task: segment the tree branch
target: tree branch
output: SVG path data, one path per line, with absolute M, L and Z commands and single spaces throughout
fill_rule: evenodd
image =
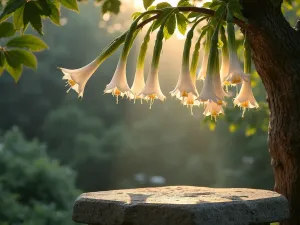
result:
M 300 31 L 300 18 L 299 18 L 296 23 L 295 29 L 296 31 Z
M 215 13 L 215 11 L 210 9 L 199 7 L 177 7 L 180 12 L 196 12 L 204 14 L 213 17 Z M 150 22 L 158 18 L 159 16 L 159 14 L 158 14 L 154 16 L 149 18 L 142 22 L 138 25 L 138 28 L 141 28 Z M 234 23 L 242 28 L 248 28 L 249 26 L 249 24 L 247 24 L 243 21 L 235 17 L 234 18 Z
M 210 9 L 199 7 L 177 7 L 179 11 L 184 12 L 197 12 L 208 15 L 209 16 L 214 16 L 215 12 L 215 11 Z M 248 28 L 246 27 L 250 26 L 243 21 L 235 17 L 234 18 L 234 23 L 239 26 L 243 28 Z
M 159 14 L 156 15 L 145 20 L 139 24 L 138 23 L 137 29 L 141 28 L 152 21 L 158 18 L 159 16 Z

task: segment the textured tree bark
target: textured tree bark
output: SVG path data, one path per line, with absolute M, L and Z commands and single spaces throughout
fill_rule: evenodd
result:
M 250 27 L 242 31 L 247 33 L 252 51 L 252 57 L 256 68 L 261 78 L 267 93 L 267 99 L 270 110 L 270 115 L 268 139 L 269 143 L 269 150 L 271 157 L 271 164 L 273 167 L 275 178 L 275 190 L 287 197 L 290 205 L 290 220 L 280 223 L 286 225 L 300 225 L 300 32 L 292 28 L 285 19 L 281 12 L 280 6 L 282 2 L 274 0 L 245 0 L 241 2 L 244 8 L 243 14 L 249 19 Z

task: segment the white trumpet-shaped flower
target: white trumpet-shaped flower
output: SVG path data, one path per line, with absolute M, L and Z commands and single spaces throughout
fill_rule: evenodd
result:
M 243 114 L 242 116 L 244 117 L 245 110 L 248 108 L 258 108 L 259 106 L 254 96 L 252 91 L 251 84 L 250 80 L 246 81 L 243 81 L 241 89 L 239 93 L 235 99 L 234 100 L 234 105 L 236 105 L 242 108 L 243 110 Z
M 220 71 L 221 81 L 224 82 L 229 72 L 229 57 L 225 55 L 222 55 L 222 62 Z
M 201 103 L 200 102 L 196 96 L 191 93 L 188 93 L 188 96 L 182 100 L 182 104 L 190 108 L 191 114 L 192 116 L 193 114 L 193 107 L 196 106 L 200 106 Z
M 193 116 L 193 107 L 196 106 L 200 106 L 200 101 L 199 101 L 197 96 L 194 94 L 190 92 L 189 94 L 188 92 L 188 96 L 183 99 L 182 100 L 182 104 L 188 107 L 190 107 L 191 113 Z M 196 75 L 192 76 L 192 81 L 195 87 L 196 83 L 196 76 L 194 76 Z
M 76 91 L 78 93 L 78 97 L 83 97 L 85 85 L 89 79 L 100 65 L 101 64 L 99 60 L 97 59 L 87 65 L 81 68 L 77 69 L 72 69 L 74 70 L 64 68 L 60 68 L 64 75 L 62 79 L 66 80 L 67 86 L 70 88 L 66 91 L 68 92 L 72 89 Z
M 216 121 L 216 117 L 220 114 L 224 114 L 224 111 L 222 105 L 220 105 L 214 102 L 207 102 L 205 105 L 205 109 L 203 113 L 206 116 L 210 116 L 214 118 Z
M 226 77 L 224 78 L 223 83 L 225 85 L 235 85 L 240 83 L 244 80 L 248 80 L 248 76 L 244 73 L 239 61 L 237 54 L 233 51 L 230 52 L 230 57 L 229 64 L 228 73 Z
M 189 93 L 195 96 L 196 99 L 198 95 L 195 85 L 192 80 L 189 70 L 188 66 L 187 66 L 183 68 L 182 67 L 178 80 L 177 84 L 174 90 L 169 93 L 173 96 L 175 96 L 180 100 L 187 98 Z
M 218 104 L 221 105 L 226 105 L 225 100 L 224 102 L 224 97 L 228 97 L 228 95 L 224 90 L 221 83 L 221 79 L 219 69 L 219 62 L 217 59 L 216 62 L 213 78 L 213 82 L 216 95 L 218 99 Z
M 192 107 L 195 106 L 200 106 L 200 102 L 196 96 L 191 93 L 188 93 L 188 95 L 185 99 L 184 97 L 182 104 L 187 106 L 191 108 L 192 111 Z
M 199 100 L 197 100 L 198 94 L 195 84 L 196 84 L 196 77 L 194 76 L 192 77 L 189 70 L 188 65 L 186 65 L 182 67 L 181 72 L 179 76 L 177 84 L 174 90 L 169 93 L 173 96 L 176 96 L 181 101 L 183 105 L 186 105 L 191 108 L 191 114 L 193 114 L 192 109 L 193 106 L 199 106 L 200 104 Z
M 119 60 L 118 64 L 112 79 L 111 81 L 106 87 L 104 91 L 104 93 L 112 93 L 113 96 L 116 96 L 116 100 L 118 104 L 118 100 L 119 96 L 124 97 L 124 96 L 131 97 L 131 91 L 129 87 L 127 82 L 126 71 L 126 61 L 122 60 Z
M 166 97 L 165 96 L 162 92 L 160 86 L 158 76 L 158 68 L 156 68 L 152 67 L 148 76 L 147 79 L 145 86 L 139 96 L 140 97 L 148 101 L 149 99 L 150 101 L 150 110 L 155 100 L 156 99 L 160 99 L 158 100 L 164 101 Z
M 202 102 L 206 103 L 209 102 L 213 102 L 218 103 L 219 100 L 216 93 L 214 85 L 214 79 L 213 74 L 207 74 L 204 83 L 203 87 L 198 99 Z
M 138 95 L 141 93 L 145 86 L 144 73 L 144 68 L 142 67 L 137 67 L 134 79 L 133 84 L 131 88 L 132 96 L 130 97 L 135 99 L 137 98 L 141 98 Z
M 198 80 L 204 80 L 206 76 L 208 63 L 209 51 L 205 51 L 203 57 L 200 70 L 197 77 Z
M 224 27 L 221 27 L 220 33 L 221 35 L 221 41 L 223 42 L 222 51 L 221 49 L 222 55 L 222 61 L 220 71 L 221 81 L 223 82 L 227 76 L 229 71 L 229 57 L 228 44 L 227 39 L 225 34 L 225 30 Z

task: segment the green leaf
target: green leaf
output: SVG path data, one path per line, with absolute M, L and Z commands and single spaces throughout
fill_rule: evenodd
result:
M 201 6 L 205 8 L 210 8 L 210 5 L 213 3 L 211 2 L 206 2 Z
M 79 12 L 79 10 L 78 5 L 76 0 L 60 0 L 61 4 L 65 7 L 71 10 Z
M 151 7 L 152 3 L 156 0 L 143 0 L 143 4 L 145 9 L 147 9 L 150 5 Z
M 60 11 L 58 7 L 56 5 L 52 4 L 50 6 L 51 10 L 50 19 L 54 24 L 59 25 L 60 25 Z
M 17 9 L 14 13 L 13 17 L 13 21 L 14 25 L 17 30 L 21 30 L 24 25 L 23 20 L 25 5 L 23 5 L 23 6 Z
M 23 68 L 21 64 L 15 67 L 11 67 L 8 63 L 6 59 L 5 68 L 7 71 L 12 77 L 15 81 L 17 83 L 21 76 Z
M 5 64 L 5 56 L 3 51 L 0 51 L 0 75 L 1 77 L 3 70 L 4 72 Z
M 11 67 L 16 68 L 20 65 L 23 64 L 28 67 L 35 69 L 37 68 L 37 60 L 34 54 L 28 51 L 20 49 L 14 49 L 5 52 L 5 56 L 8 63 Z
M 177 5 L 178 7 L 183 6 L 194 6 L 188 1 L 190 0 L 180 0 Z
M 51 8 L 49 4 L 48 4 L 46 0 L 41 0 L 36 2 L 35 3 L 37 7 L 38 7 L 40 11 L 40 15 L 47 16 L 48 18 L 51 14 Z
M 25 28 L 29 22 L 35 30 L 40 34 L 43 35 L 42 26 L 41 16 L 40 13 L 41 13 L 39 9 L 34 2 L 30 2 L 25 5 L 23 20 Z
M 187 21 L 186 17 L 182 14 L 181 13 L 177 13 L 176 16 L 177 23 L 177 27 L 180 32 L 180 33 L 184 35 L 186 31 L 187 27 Z
M 7 47 L 11 47 L 26 48 L 30 50 L 31 51 L 42 51 L 48 48 L 47 44 L 44 41 L 37 37 L 33 35 L 26 35 L 28 34 L 20 36 L 19 36 L 12 39 L 7 42 L 6 45 Z
M 168 16 L 172 9 L 165 9 L 159 16 L 155 22 L 152 29 L 153 31 L 157 29 L 161 24 L 166 17 Z
M 12 36 L 15 34 L 16 30 L 14 29 L 14 25 L 11 23 L 7 22 L 4 22 L 0 23 L 0 38 Z
M 234 12 L 238 12 L 242 10 L 243 8 L 239 2 L 237 2 L 233 1 L 234 2 L 230 1 L 232 2 L 229 2 L 228 7 L 230 11 Z
M 116 14 L 118 14 L 120 10 L 120 8 L 121 2 L 118 0 L 107 0 L 103 3 L 102 8 L 102 13 L 105 14 L 106 12 L 110 12 Z
M 4 21 L 9 18 L 12 14 L 8 14 L 6 15 L 2 18 L 0 19 L 0 23 Z
M 189 18 L 194 18 L 200 16 L 201 14 L 197 12 L 192 12 L 188 14 L 188 18 L 191 19 Z
M 248 22 L 248 19 L 243 16 L 241 12 L 239 13 L 235 12 L 233 15 L 239 19 L 244 21 L 247 22 Z
M 216 10 L 220 5 L 226 5 L 226 2 L 220 1 L 213 1 L 215 2 L 211 2 L 211 5 L 210 3 L 209 8 Z
M 157 3 L 156 9 L 162 9 L 170 7 L 172 7 L 171 4 L 170 4 L 167 2 L 162 2 L 158 4 Z
M 3 18 L 7 17 L 16 10 L 21 7 L 26 3 L 26 0 L 9 0 L 6 5 L 1 15 L 0 16 L 0 20 L 4 19 Z
M 215 12 L 214 16 L 217 17 L 221 17 L 225 15 L 226 11 L 226 5 L 221 5 L 220 8 L 219 6 Z
M 133 13 L 131 17 L 132 17 L 133 21 L 134 20 L 142 14 L 141 12 L 137 12 Z
M 3 67 L 5 64 L 5 56 L 3 51 L 0 51 L 0 67 Z
M 144 16 L 143 15 L 142 21 L 144 21 L 149 18 L 150 18 L 151 15 L 149 14 Z M 154 10 L 156 9 L 156 6 L 152 6 L 148 7 L 147 11 Z
M 167 39 L 171 37 L 174 33 L 176 28 L 176 18 L 174 14 L 172 15 L 171 15 L 169 19 L 168 18 L 166 25 L 165 23 L 164 31 L 164 35 L 165 39 Z

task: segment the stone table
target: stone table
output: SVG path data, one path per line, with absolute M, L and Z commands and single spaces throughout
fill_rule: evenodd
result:
M 73 211 L 73 220 L 80 223 L 102 225 L 232 225 L 267 224 L 271 222 L 282 221 L 288 218 L 288 203 L 285 197 L 275 192 L 265 190 L 247 189 L 225 189 L 201 187 L 183 186 L 168 186 L 166 187 L 130 189 L 85 193 L 76 200 Z

